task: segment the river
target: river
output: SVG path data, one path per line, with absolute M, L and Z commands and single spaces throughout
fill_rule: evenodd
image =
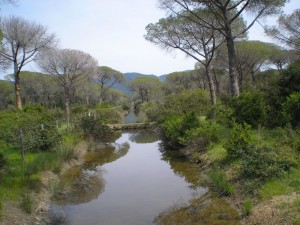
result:
M 85 158 L 86 163 L 82 166 L 73 168 L 66 172 L 61 178 L 64 189 L 68 194 L 61 195 L 51 206 L 51 212 L 52 224 L 93 225 L 129 225 L 176 224 L 181 225 L 188 224 L 222 224 L 227 225 L 240 224 L 238 213 L 225 201 L 217 197 L 204 186 L 204 179 L 198 166 L 189 162 L 182 157 L 167 154 L 157 133 L 156 131 L 144 131 L 124 132 L 114 145 L 88 153 Z

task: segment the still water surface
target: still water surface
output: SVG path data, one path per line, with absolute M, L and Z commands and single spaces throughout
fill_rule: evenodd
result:
M 186 161 L 181 158 L 173 159 L 165 155 L 157 133 L 150 131 L 141 131 L 123 133 L 114 146 L 100 149 L 86 154 L 86 164 L 82 167 L 73 168 L 62 176 L 62 180 L 68 187 L 69 195 L 52 205 L 52 211 L 66 217 L 65 223 L 75 225 L 141 225 L 164 224 L 239 224 L 237 213 L 225 202 L 219 199 L 213 199 L 207 188 L 201 187 L 202 180 L 200 168 L 196 165 Z M 216 218 L 207 222 L 198 216 L 193 219 L 193 215 L 200 215 L 200 210 L 204 217 Z

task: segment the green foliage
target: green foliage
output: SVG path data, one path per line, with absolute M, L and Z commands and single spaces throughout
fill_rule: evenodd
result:
M 6 159 L 3 153 L 1 151 L 0 153 L 0 169 L 1 169 L 5 166 L 6 162 Z
M 210 109 L 210 100 L 209 93 L 204 91 L 205 90 L 186 90 L 188 91 L 184 91 L 179 94 L 174 95 L 166 97 L 164 106 L 163 107 L 163 113 L 167 114 L 168 115 L 183 115 L 187 114 L 191 112 L 196 112 L 198 116 L 199 115 L 202 116 L 206 116 L 208 113 Z
M 121 108 L 104 108 L 100 107 L 102 108 L 98 108 L 94 111 L 96 112 L 96 116 L 97 120 L 99 120 L 103 123 L 118 123 L 122 122 L 122 116 L 120 112 Z M 94 116 L 92 112 L 91 116 Z
M 292 124 L 295 128 L 295 126 L 300 125 L 300 92 L 294 92 L 288 96 L 283 104 L 283 118 L 285 118 L 286 122 Z
M 78 159 L 78 157 L 75 152 L 75 145 L 71 143 L 67 143 L 65 142 L 58 146 L 56 150 L 56 151 L 59 158 L 65 162 L 69 162 L 74 159 Z
M 255 128 L 259 126 L 257 125 L 261 125 L 265 124 L 266 118 L 266 107 L 264 99 L 264 97 L 261 93 L 255 92 L 243 92 L 240 96 L 232 99 L 230 103 L 230 105 L 233 110 L 231 117 L 239 123 L 245 123 L 249 124 Z
M 32 207 L 33 201 L 29 193 L 26 193 L 22 195 L 22 199 L 20 205 L 21 209 L 25 212 L 29 214 L 32 212 Z
M 234 160 L 234 159 L 238 159 L 244 157 L 249 154 L 250 149 L 249 147 L 252 141 L 251 139 L 250 126 L 244 123 L 245 124 L 240 124 L 233 122 L 233 128 L 231 132 L 230 131 L 230 136 L 228 140 L 224 145 L 224 147 L 227 151 L 227 157 Z
M 74 104 L 72 105 L 71 106 L 71 112 L 74 114 L 86 113 L 88 111 L 88 107 L 86 105 L 80 104 Z
M 59 143 L 61 139 L 61 136 L 58 132 L 55 125 L 55 120 L 51 113 L 40 106 L 39 105 L 31 107 L 25 107 L 26 111 L 20 112 L 0 112 L 0 139 L 6 143 L 17 148 L 21 147 L 20 146 L 20 130 L 22 130 L 24 137 L 24 142 L 25 150 L 45 151 L 49 150 Z
M 251 198 L 247 198 L 244 200 L 243 207 L 243 215 L 246 216 L 250 215 L 251 212 L 253 208 L 253 203 Z
M 93 117 L 83 117 L 80 122 L 80 127 L 82 130 L 84 135 L 98 140 L 105 141 L 110 141 L 113 136 L 113 131 L 106 125 L 100 120 Z
M 219 168 L 215 168 L 211 170 L 209 174 L 209 179 L 212 185 L 213 189 L 219 193 L 221 195 L 226 195 L 224 196 L 230 195 L 232 194 L 234 189 L 233 186 L 227 179 L 226 173 L 220 170 L 222 169 Z
M 264 146 L 260 147 L 252 145 L 254 146 L 249 146 L 250 150 L 248 156 L 241 161 L 241 169 L 243 176 L 247 177 L 258 178 L 262 180 L 266 180 L 281 177 L 286 172 L 290 171 L 295 164 L 294 160 L 285 155 L 280 154 L 279 150 L 270 147 Z
M 41 112 L 39 113 L 44 112 L 47 110 L 41 105 L 39 104 L 29 105 L 31 104 L 27 104 L 23 107 L 23 111 L 28 113 Z
M 279 87 L 280 91 L 280 95 L 283 96 L 287 97 L 288 96 L 294 92 L 300 92 L 300 61 L 296 61 L 288 66 L 288 68 L 284 71 L 283 75 L 279 81 L 278 82 Z
M 198 148 L 202 150 L 206 148 L 211 141 L 216 140 L 216 136 L 214 135 L 215 127 L 212 123 L 205 121 L 205 119 L 199 119 L 195 113 L 192 112 L 183 116 L 176 116 L 174 115 L 167 118 L 162 125 L 162 128 L 164 135 L 168 141 L 170 141 L 175 144 L 186 145 L 193 143 L 198 145 Z

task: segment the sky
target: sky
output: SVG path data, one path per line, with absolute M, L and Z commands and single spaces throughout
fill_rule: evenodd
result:
M 108 66 L 123 73 L 128 72 L 137 72 L 145 74 L 163 75 L 176 71 L 181 71 L 193 69 L 196 62 L 179 51 L 167 52 L 144 39 L 145 32 L 145 27 L 150 23 L 154 23 L 166 16 L 166 12 L 162 10 L 158 7 L 158 0 L 18 0 L 17 5 L 1 5 L 0 17 L 7 17 L 12 15 L 19 16 L 47 27 L 49 32 L 55 33 L 59 41 L 59 47 L 64 48 L 81 50 L 90 54 L 97 59 L 99 66 Z M 272 41 L 263 34 L 263 30 L 259 25 L 255 25 L 249 32 L 249 39 L 253 40 Z M 284 8 L 285 13 L 291 13 L 295 9 L 300 7 L 300 0 L 291 0 Z M 40 70 L 33 62 L 23 69 L 37 72 Z M 266 21 L 270 24 L 274 23 L 277 19 L 273 18 Z M 0 79 L 3 78 L 4 74 L 0 74 Z

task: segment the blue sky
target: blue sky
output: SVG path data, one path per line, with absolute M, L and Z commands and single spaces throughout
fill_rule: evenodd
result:
M 194 67 L 195 61 L 186 57 L 184 54 L 178 51 L 172 52 L 167 52 L 148 42 L 143 38 L 146 24 L 157 22 L 160 18 L 165 17 L 165 12 L 158 8 L 158 0 L 47 0 L 19 0 L 18 6 L 6 5 L 2 5 L 0 16 L 5 17 L 11 15 L 16 15 L 41 24 L 47 27 L 49 31 L 55 33 L 60 41 L 59 47 L 82 50 L 90 54 L 96 58 L 100 66 L 108 66 L 113 68 L 122 72 L 138 72 L 146 74 L 150 74 L 161 75 L 176 71 L 188 70 Z M 266 38 L 261 28 L 257 25 L 250 30 L 249 35 L 250 39 L 257 40 L 270 41 L 270 39 Z M 300 0 L 291 0 L 284 9 L 286 13 L 290 13 L 295 9 L 300 7 Z M 30 64 L 25 69 L 38 72 L 38 68 L 34 64 Z M 4 76 L 0 74 L 0 79 Z M 276 20 L 269 19 L 272 22 Z

